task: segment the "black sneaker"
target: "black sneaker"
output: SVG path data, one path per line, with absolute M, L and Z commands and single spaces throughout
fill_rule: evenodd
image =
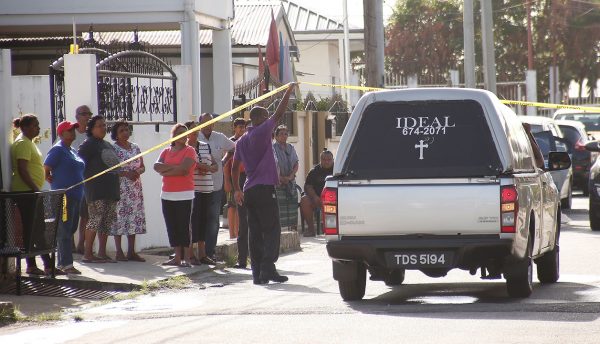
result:
M 233 268 L 238 269 L 246 269 L 247 267 L 247 265 L 243 265 L 239 263 L 238 263 L 234 265 Z
M 260 277 L 259 279 L 264 282 L 273 281 L 273 282 L 282 283 L 288 281 L 288 277 L 286 276 L 280 275 L 278 272 L 274 271 L 274 272 L 268 275 L 261 273 Z

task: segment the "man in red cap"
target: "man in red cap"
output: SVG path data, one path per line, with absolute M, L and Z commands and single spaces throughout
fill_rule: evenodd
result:
M 72 145 L 76 138 L 76 130 L 80 125 L 74 122 L 64 121 L 57 126 L 57 132 L 60 140 L 51 148 L 44 162 L 45 174 L 45 178 L 50 184 L 52 189 L 66 189 L 84 180 L 84 169 L 85 165 L 83 161 L 77 154 Z M 57 231 L 57 253 L 59 271 L 72 274 L 81 274 L 73 265 L 72 246 L 73 235 L 78 228 L 80 204 L 83 197 L 83 184 L 74 188 L 66 191 L 67 203 L 67 219 L 65 222 L 61 217 Z

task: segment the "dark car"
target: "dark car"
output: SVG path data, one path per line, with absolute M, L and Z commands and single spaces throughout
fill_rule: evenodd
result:
M 573 185 L 577 188 L 583 191 L 584 196 L 588 196 L 589 194 L 588 182 L 590 169 L 595 160 L 597 153 L 593 153 L 585 149 L 585 145 L 589 142 L 588 136 L 584 124 L 578 121 L 566 120 L 556 120 L 565 138 L 568 142 L 568 151 L 571 156 L 573 169 Z
M 589 214 L 590 226 L 593 231 L 600 231 L 600 160 L 597 159 L 591 167 L 589 177 Z M 600 141 L 590 141 L 585 146 L 586 150 L 593 152 L 600 152 Z

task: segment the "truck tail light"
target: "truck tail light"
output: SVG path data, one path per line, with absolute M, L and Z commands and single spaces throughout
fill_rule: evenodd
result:
M 516 222 L 518 211 L 518 194 L 515 185 L 511 185 L 507 186 L 501 186 L 501 233 L 516 233 Z
M 338 233 L 337 203 L 337 188 L 329 188 L 325 187 L 321 194 L 322 207 L 323 219 L 323 231 L 325 235 L 337 235 Z

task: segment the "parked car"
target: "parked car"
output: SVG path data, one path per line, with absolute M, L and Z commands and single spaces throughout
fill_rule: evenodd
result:
M 568 152 L 568 142 L 562 137 L 564 136 L 556 121 L 550 118 L 538 116 L 518 116 L 522 122 L 530 124 L 532 132 L 544 156 L 545 166 L 548 167 L 548 161 L 549 153 L 554 151 L 563 152 Z M 572 195 L 573 173 L 572 168 L 562 170 L 551 171 L 552 178 L 559 192 L 563 209 L 571 209 Z
M 588 134 L 583 123 L 572 120 L 556 120 L 565 138 L 568 142 L 568 150 L 572 160 L 573 178 L 573 186 L 583 191 L 583 195 L 588 197 L 589 193 L 588 183 L 589 185 L 589 175 L 590 169 L 596 159 L 598 153 L 586 150 L 585 146 L 589 141 Z
M 564 136 L 560 128 L 556 122 L 552 119 L 547 117 L 537 116 L 519 116 L 522 122 L 530 124 L 531 129 L 532 133 L 540 132 L 545 131 L 551 131 L 552 135 L 556 137 L 563 138 Z
M 590 170 L 589 177 L 589 216 L 590 226 L 592 231 L 600 231 L 600 160 L 596 159 Z M 600 152 L 600 141 L 590 141 L 585 146 L 586 150 L 596 153 Z
M 403 283 L 406 269 L 419 270 L 430 277 L 443 277 L 452 269 L 459 268 L 475 274 L 480 270 L 482 279 L 505 278 L 508 295 L 512 297 L 528 297 L 532 291 L 533 263 L 537 263 L 537 276 L 541 283 L 554 283 L 559 279 L 560 198 L 549 171 L 570 168 L 570 158 L 567 152 L 550 152 L 548 170 L 536 168 L 532 145 L 521 123 L 513 111 L 501 103 L 493 93 L 482 90 L 450 88 L 429 89 L 424 88 L 366 93 L 358 102 L 342 136 L 337 153 L 333 176 L 328 177 L 321 196 L 323 220 L 328 252 L 333 264 L 333 277 L 338 283 L 340 294 L 344 300 L 360 300 L 365 294 L 367 270 L 372 281 L 383 281 L 389 286 Z
M 560 109 L 555 112 L 553 116 L 554 120 L 573 120 L 581 122 L 585 125 L 586 131 L 589 135 L 591 135 L 597 139 L 600 139 L 600 106 L 597 112 L 585 112 L 581 110 L 567 109 Z M 598 105 L 585 105 L 593 107 Z

